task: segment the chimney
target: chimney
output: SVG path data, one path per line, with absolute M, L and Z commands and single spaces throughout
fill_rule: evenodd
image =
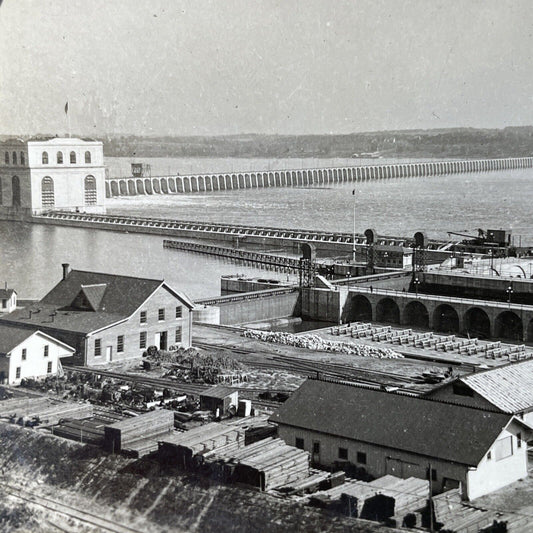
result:
M 65 280 L 68 276 L 71 270 L 70 268 L 70 264 L 68 263 L 64 263 L 62 264 L 63 272 L 63 280 Z

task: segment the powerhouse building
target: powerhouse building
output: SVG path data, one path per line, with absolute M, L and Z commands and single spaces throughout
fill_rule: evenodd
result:
M 51 210 L 65 210 L 96 213 L 105 212 L 105 173 L 102 142 L 75 138 L 51 138 L 43 140 L 31 140 L 27 141 L 12 139 L 0 143 L 0 219 L 22 219 Z

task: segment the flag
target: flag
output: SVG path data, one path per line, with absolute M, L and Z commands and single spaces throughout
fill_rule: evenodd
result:
M 64 110 L 65 114 L 68 114 L 68 100 L 65 105 Z

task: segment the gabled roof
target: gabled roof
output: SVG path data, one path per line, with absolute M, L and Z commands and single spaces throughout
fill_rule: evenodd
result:
M 102 300 L 108 284 L 95 284 L 93 285 L 81 285 L 81 289 L 76 297 L 72 302 L 71 307 L 81 309 L 86 309 L 88 308 L 93 311 L 99 311 L 100 309 Z
M 203 391 L 199 396 L 206 397 L 223 399 L 237 391 L 233 388 L 222 385 L 216 385 L 208 389 Z
M 52 342 L 68 349 L 73 352 L 76 351 L 72 347 L 57 339 L 41 331 L 34 329 L 30 329 L 23 327 L 19 327 L 14 325 L 0 324 L 0 354 L 7 354 L 31 336 L 37 334 L 46 338 Z
M 17 346 L 37 331 L 36 329 L 31 330 L 15 326 L 0 324 L 0 354 L 7 354 Z
M 533 359 L 523 361 L 460 377 L 460 380 L 477 393 L 500 410 L 509 413 L 516 413 L 533 408 Z
M 364 388 L 351 384 L 322 380 L 308 379 L 277 411 L 269 420 L 279 423 L 380 446 L 470 466 L 477 466 L 490 447 L 502 431 L 513 419 L 512 415 L 423 398 Z
M 27 326 L 44 327 L 87 334 L 127 319 L 159 288 L 163 287 L 176 297 L 183 304 L 191 309 L 195 306 L 185 295 L 173 289 L 160 280 L 91 272 L 72 270 L 65 279 L 61 280 L 42 300 L 27 308 L 10 313 L 0 320 L 19 323 Z M 80 294 L 87 300 L 85 305 L 81 305 Z
M 0 299 L 9 299 L 16 291 L 13 289 L 0 289 Z

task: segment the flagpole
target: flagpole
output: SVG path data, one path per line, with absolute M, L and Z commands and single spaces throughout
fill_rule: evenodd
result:
M 68 113 L 69 107 L 69 105 L 68 98 L 64 108 L 64 109 L 67 119 L 68 133 L 68 137 L 71 138 L 71 129 L 70 114 Z

